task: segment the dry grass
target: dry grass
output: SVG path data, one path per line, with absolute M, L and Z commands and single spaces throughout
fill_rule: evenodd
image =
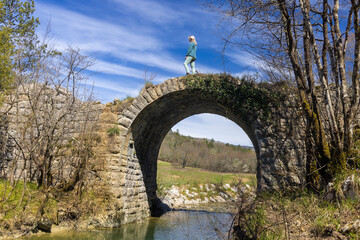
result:
M 353 230 L 346 232 L 342 229 L 345 225 L 359 219 L 360 215 L 360 205 L 358 201 L 354 201 L 348 200 L 341 203 L 331 203 L 326 201 L 320 196 L 313 194 L 304 192 L 290 195 L 271 195 L 258 197 L 255 201 L 250 202 L 243 198 L 243 202 L 239 206 L 239 213 L 237 217 L 237 223 L 235 226 L 237 239 L 297 239 L 301 240 L 312 239 L 360 239 L 359 233 Z

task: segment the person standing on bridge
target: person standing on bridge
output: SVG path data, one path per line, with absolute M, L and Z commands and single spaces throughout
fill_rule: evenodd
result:
M 192 74 L 195 74 L 195 64 L 196 56 L 197 44 L 196 40 L 194 36 L 189 36 L 188 39 L 190 43 L 188 47 L 187 53 L 185 59 L 184 66 L 186 71 L 186 75 L 190 74 L 188 66 L 189 62 L 190 63 Z

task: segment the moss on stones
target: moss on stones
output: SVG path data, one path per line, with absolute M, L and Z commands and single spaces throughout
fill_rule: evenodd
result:
M 271 88 L 271 84 L 265 83 L 256 83 L 254 79 L 248 77 L 242 78 L 234 77 L 228 74 L 195 74 L 193 75 L 187 75 L 184 79 L 185 86 L 189 89 L 201 92 L 203 94 L 210 94 L 218 101 L 229 106 L 234 113 L 243 117 L 246 122 L 250 122 L 259 119 L 263 121 L 268 120 L 273 108 L 278 107 L 282 96 L 283 95 Z

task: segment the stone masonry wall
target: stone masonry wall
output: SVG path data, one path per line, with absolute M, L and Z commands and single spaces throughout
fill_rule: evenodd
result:
M 121 151 L 123 143 L 118 135 L 110 136 L 107 132 L 109 128 L 119 127 L 122 134 L 124 130 L 117 122 L 119 112 L 111 109 L 111 104 L 105 105 L 98 102 L 89 103 L 77 100 L 74 109 L 67 114 L 64 122 L 58 125 L 59 130 L 66 125 L 66 136 L 60 136 L 66 141 L 61 143 L 65 145 L 77 136 L 84 124 L 91 125 L 91 132 L 97 143 L 93 150 L 96 156 L 89 161 L 90 170 L 85 177 L 85 183 L 88 189 L 92 189 L 101 194 L 105 198 L 112 197 L 111 203 L 104 212 L 97 216 L 92 216 L 92 223 L 99 227 L 117 227 L 125 223 L 137 221 L 150 215 L 149 208 L 141 170 L 130 162 L 122 160 L 122 155 L 128 155 Z M 31 116 L 34 112 L 32 108 L 36 106 L 39 110 L 35 112 L 41 117 L 37 118 L 37 124 L 41 126 L 47 122 L 56 119 L 56 115 L 67 109 L 69 102 L 73 100 L 70 94 L 64 89 L 54 89 L 48 86 L 28 85 L 10 95 L 5 103 L 1 108 L 3 118 L 1 123 L 0 160 L 0 178 L 8 178 L 12 173 L 15 179 L 23 178 L 26 172 L 28 180 L 34 174 L 31 169 L 31 161 L 28 161 L 24 169 L 25 162 L 15 142 L 19 140 L 30 141 L 35 128 L 33 124 L 29 124 L 30 120 L 34 120 Z M 64 159 L 66 163 L 66 156 L 62 156 L 54 160 L 51 170 L 55 177 Z M 73 167 L 70 165 L 63 167 L 62 176 L 70 176 Z M 42 95 L 38 105 L 32 102 L 36 94 Z M 126 178 L 126 173 L 130 173 L 131 178 Z M 21 147 L 26 144 L 18 142 Z M 121 172 L 121 177 L 116 173 Z
M 46 85 L 38 84 L 35 83 L 22 86 L 7 97 L 4 104 L 1 107 L 2 120 L 0 124 L 1 132 L 0 151 L 0 177 L 8 177 L 13 174 L 15 179 L 22 178 L 26 171 L 27 175 L 27 179 L 33 179 L 40 173 L 35 170 L 34 160 L 30 160 L 32 152 L 37 148 L 36 142 L 46 142 L 46 137 L 52 137 L 55 145 L 59 146 L 68 144 L 81 130 L 85 130 L 84 124 L 89 126 L 97 124 L 99 115 L 102 110 L 102 106 L 99 102 L 93 103 L 82 102 L 74 97 L 65 89 L 61 88 L 55 89 Z M 54 160 L 52 168 L 53 175 L 56 179 L 56 175 L 69 176 L 73 170 L 70 165 L 62 167 L 66 163 L 65 156 Z M 60 168 L 64 170 L 59 171 Z

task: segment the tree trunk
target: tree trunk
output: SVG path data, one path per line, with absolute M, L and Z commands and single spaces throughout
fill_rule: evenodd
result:
M 310 105 L 307 97 L 306 90 L 306 81 L 299 62 L 296 49 L 294 45 L 293 36 L 291 29 L 291 20 L 287 11 L 285 0 L 278 0 L 279 5 L 279 9 L 281 13 L 282 19 L 284 26 L 284 32 L 286 36 L 288 46 L 287 50 L 294 72 L 295 77 L 298 87 L 300 100 L 301 100 L 305 114 L 310 124 L 311 133 L 314 140 L 315 147 L 317 150 L 318 155 L 317 160 L 317 164 L 319 171 L 320 175 L 324 178 L 325 182 L 330 182 L 331 176 L 326 167 L 330 162 L 331 157 L 328 143 L 326 139 L 324 128 L 320 118 L 320 114 L 313 111 L 318 109 L 314 103 L 312 108 Z

